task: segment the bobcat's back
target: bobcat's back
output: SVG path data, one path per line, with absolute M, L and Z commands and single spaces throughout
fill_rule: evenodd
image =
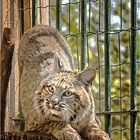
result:
M 70 48 L 68 44 L 59 32 L 55 29 L 48 26 L 42 25 L 37 25 L 26 32 L 23 36 L 20 42 L 19 53 L 19 59 L 20 69 L 21 71 L 22 67 L 28 63 L 36 63 L 34 62 L 35 60 L 38 64 L 43 62 L 41 60 L 47 59 L 48 58 L 52 58 L 56 55 L 58 56 L 62 64 L 63 69 L 69 69 L 69 70 L 73 69 L 74 64 L 73 63 L 73 58 L 71 53 Z
M 50 74 L 54 74 L 52 73 L 55 72 L 58 68 L 58 66 L 60 71 L 64 70 L 69 71 L 73 71 L 74 63 L 73 64 L 73 59 L 70 48 L 68 44 L 63 37 L 59 33 L 57 30 L 48 26 L 42 25 L 37 25 L 31 29 L 26 32 L 23 36 L 20 42 L 19 51 L 19 60 L 20 80 L 20 95 L 22 110 L 25 120 L 29 117 L 29 112 L 31 112 L 32 101 L 33 95 L 38 86 L 40 82 Z M 32 118 L 40 119 L 38 116 Z

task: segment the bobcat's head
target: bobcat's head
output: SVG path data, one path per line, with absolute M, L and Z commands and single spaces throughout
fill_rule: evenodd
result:
M 96 74 L 95 69 L 91 68 L 89 68 L 77 74 L 76 74 L 72 72 L 58 72 L 60 73 L 50 75 L 49 77 L 42 81 L 35 93 L 34 100 L 34 106 L 36 110 L 40 113 L 45 116 L 46 119 L 54 121 L 58 121 L 69 122 L 74 121 L 72 122 L 77 122 L 83 118 L 92 108 L 92 101 L 91 96 L 88 92 L 88 88 L 91 84 L 94 79 Z

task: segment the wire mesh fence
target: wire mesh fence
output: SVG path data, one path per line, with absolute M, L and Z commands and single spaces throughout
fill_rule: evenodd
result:
M 76 69 L 78 71 L 90 66 L 98 67 L 96 79 L 92 89 L 96 107 L 96 111 L 102 123 L 102 128 L 105 129 L 114 140 L 138 140 L 140 137 L 140 71 L 140 1 L 138 0 L 65 0 L 32 0 L 28 1 L 24 0 L 19 0 L 20 28 L 21 35 L 28 29 L 37 24 L 47 24 L 58 29 L 64 36 L 70 45 L 74 56 Z

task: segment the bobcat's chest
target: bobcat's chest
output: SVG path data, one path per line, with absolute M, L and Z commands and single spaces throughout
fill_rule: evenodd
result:
M 85 117 L 78 122 L 76 123 L 71 123 L 71 125 L 76 131 L 80 133 L 84 131 L 84 130 L 88 125 L 90 121 L 91 118 L 87 115 Z

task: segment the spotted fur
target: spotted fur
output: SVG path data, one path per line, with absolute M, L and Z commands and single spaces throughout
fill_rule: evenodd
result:
M 90 140 L 98 139 L 105 140 L 109 140 L 108 136 L 104 131 L 100 130 L 100 127 L 96 119 L 96 115 L 94 111 L 95 110 L 94 106 L 94 102 L 91 91 L 90 79 L 94 78 L 95 76 L 95 71 L 94 69 L 90 69 L 89 74 L 94 74 L 94 75 L 90 75 L 89 79 L 85 79 L 87 78 L 81 76 L 81 73 L 77 74 L 73 72 L 62 72 L 50 75 L 40 83 L 39 87 L 37 89 L 33 98 L 33 108 L 37 111 L 35 112 L 43 116 L 44 116 L 44 121 L 32 129 L 38 131 L 39 131 L 54 135 L 58 140 L 64 139 L 73 140 L 73 139 L 77 140 L 81 140 L 81 136 L 82 136 L 89 139 Z M 85 70 L 82 74 L 83 75 L 89 70 Z M 90 72 L 93 71 L 92 73 Z
M 93 82 L 95 78 L 96 72 L 94 68 L 89 68 L 79 73 L 75 73 L 73 69 L 73 59 L 68 45 L 60 34 L 56 30 L 51 28 L 47 26 L 39 25 L 30 30 L 26 32 L 21 41 L 20 46 L 19 54 L 20 72 L 20 89 L 21 107 L 22 111 L 25 121 L 25 130 L 42 132 L 53 135 L 56 139 L 61 140 L 81 140 L 83 136 L 88 140 L 109 140 L 108 136 L 105 132 L 100 129 L 95 112 L 95 107 L 94 102 L 91 91 L 92 82 Z

